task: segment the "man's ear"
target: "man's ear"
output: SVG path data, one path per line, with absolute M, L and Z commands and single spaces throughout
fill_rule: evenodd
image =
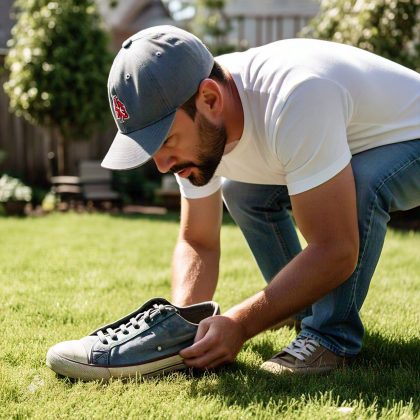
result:
M 223 96 L 222 91 L 220 87 L 217 82 L 211 79 L 204 79 L 200 84 L 196 101 L 196 107 L 198 112 L 202 114 L 210 120 L 218 119 L 222 113 L 223 107 Z

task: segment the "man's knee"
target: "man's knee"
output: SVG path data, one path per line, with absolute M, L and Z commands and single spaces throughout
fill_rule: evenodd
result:
M 420 166 L 418 158 L 419 140 L 414 140 L 372 149 L 353 156 L 352 167 L 356 186 L 358 207 L 359 211 L 374 206 L 386 212 L 391 212 L 397 210 L 406 210 L 419 205 L 419 191 L 420 187 L 419 176 Z

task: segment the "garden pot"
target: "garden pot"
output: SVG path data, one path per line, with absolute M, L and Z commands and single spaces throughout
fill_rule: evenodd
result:
M 18 216 L 24 216 L 25 214 L 25 210 L 27 202 L 25 201 L 8 201 L 3 203 L 4 208 L 7 215 Z

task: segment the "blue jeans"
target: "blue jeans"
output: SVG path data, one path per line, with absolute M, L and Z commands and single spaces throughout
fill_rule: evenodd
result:
M 420 139 L 379 147 L 354 155 L 351 162 L 356 184 L 360 246 L 358 264 L 353 274 L 345 282 L 298 315 L 302 322 L 301 336 L 314 338 L 327 348 L 340 356 L 354 356 L 360 352 L 364 331 L 359 312 L 364 301 L 382 249 L 390 211 L 407 210 L 420 205 Z M 288 211 L 290 200 L 286 186 L 250 184 L 226 180 L 223 186 L 223 195 L 225 203 L 231 215 L 242 231 L 266 281 L 269 282 L 301 249 L 296 232 Z

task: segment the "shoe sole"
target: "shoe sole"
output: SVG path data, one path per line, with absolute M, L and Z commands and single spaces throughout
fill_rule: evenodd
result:
M 260 369 L 275 375 L 289 375 L 293 374 L 302 375 L 313 375 L 320 374 L 320 375 L 329 373 L 333 371 L 345 367 L 341 365 L 337 366 L 330 366 L 311 368 L 306 367 L 298 368 L 293 368 L 281 365 L 275 362 L 270 362 L 268 361 L 263 363 L 260 367 Z
M 73 361 L 61 356 L 52 349 L 50 349 L 47 354 L 46 363 L 48 367 L 58 374 L 75 379 L 88 380 L 108 380 L 112 378 L 145 377 L 149 377 L 184 369 L 186 368 L 182 358 L 178 354 L 150 362 L 137 365 L 133 365 L 118 367 L 113 367 L 97 366 Z

